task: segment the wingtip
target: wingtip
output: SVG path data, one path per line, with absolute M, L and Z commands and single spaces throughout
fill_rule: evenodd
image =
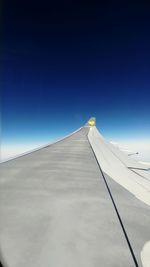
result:
M 88 121 L 85 126 L 90 126 L 88 127 L 95 126 L 96 126 L 96 118 L 95 117 L 91 117 Z

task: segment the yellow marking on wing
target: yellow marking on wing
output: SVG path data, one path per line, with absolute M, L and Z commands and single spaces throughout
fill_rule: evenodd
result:
M 92 126 L 95 125 L 95 121 L 89 120 L 88 123 L 89 124 Z

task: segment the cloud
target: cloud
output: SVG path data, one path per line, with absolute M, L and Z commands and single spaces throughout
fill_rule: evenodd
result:
M 31 144 L 2 144 L 1 149 L 1 161 L 3 161 L 20 155 L 24 153 L 26 153 L 38 148 L 43 145 L 45 144 L 41 144 L 33 143 Z

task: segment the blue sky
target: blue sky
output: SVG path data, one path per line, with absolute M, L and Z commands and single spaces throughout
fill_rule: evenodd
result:
M 132 3 L 128 5 L 116 4 L 102 5 L 94 3 L 87 4 L 67 1 L 54 4 L 44 1 L 40 4 L 33 2 L 7 1 L 3 6 L 3 41 L 1 45 L 2 67 L 2 142 L 9 144 L 23 144 L 47 142 L 69 133 L 84 124 L 90 116 L 97 117 L 97 126 L 106 138 L 123 140 L 142 139 L 148 140 L 150 135 L 150 73 L 150 36 L 149 32 L 150 26 L 150 6 L 145 4 Z

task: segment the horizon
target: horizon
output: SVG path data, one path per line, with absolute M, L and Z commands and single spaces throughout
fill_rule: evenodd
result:
M 11 159 L 15 158 L 27 153 L 31 153 L 32 151 L 37 150 L 49 144 L 56 142 L 60 139 L 62 139 L 67 135 L 72 133 L 73 132 L 68 133 L 68 132 L 61 136 L 59 135 L 54 136 L 54 135 L 50 138 L 46 137 L 44 140 L 40 139 L 35 142 L 34 142 L 29 139 L 25 139 L 24 143 L 23 140 L 19 143 L 20 142 L 10 142 L 10 139 L 8 143 L 7 142 L 7 141 L 1 143 L 1 160 L 2 162 Z M 134 138 L 133 136 L 129 138 L 129 136 L 125 139 L 121 137 L 117 136 L 112 139 L 109 134 L 109 138 L 107 138 L 103 135 L 106 140 L 125 152 L 125 150 L 129 150 L 131 152 L 138 152 L 138 154 L 132 155 L 133 158 L 139 161 L 141 161 L 150 162 L 150 139 L 148 138 L 144 138 L 144 139 L 140 137 Z M 100 129 L 96 126 L 101 133 L 102 133 Z

